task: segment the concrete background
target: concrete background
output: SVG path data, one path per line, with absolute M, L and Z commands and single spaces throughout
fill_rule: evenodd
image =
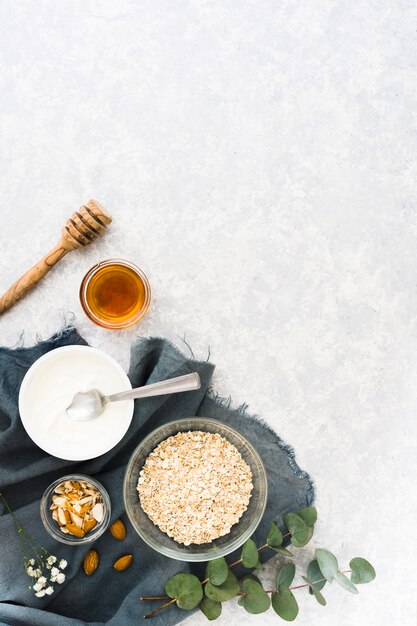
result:
M 315 478 L 319 519 L 314 540 L 296 560 L 306 562 L 316 546 L 328 547 L 346 565 L 352 556 L 365 556 L 377 567 L 377 580 L 354 597 L 334 586 L 326 588 L 328 604 L 324 609 L 299 590 L 300 625 L 414 626 L 416 622 L 415 568 L 412 559 L 416 505 L 416 384 L 417 240 L 416 4 L 407 0 L 302 0 L 182 0 L 35 1 L 3 0 L 0 4 L 0 171 L 1 180 L 0 289 L 4 290 L 54 244 L 67 217 L 91 196 L 105 203 L 115 218 L 107 236 L 95 245 L 67 257 L 32 294 L 0 319 L 0 343 L 13 346 L 24 330 L 27 345 L 58 330 L 69 311 L 74 313 L 76 326 L 90 343 L 109 352 L 127 368 L 130 344 L 137 334 L 166 336 L 178 343 L 184 334 L 198 356 L 205 357 L 210 345 L 217 389 L 265 418 L 296 451 L 298 463 Z M 155 294 L 151 311 L 139 327 L 120 333 L 95 328 L 83 315 L 78 300 L 78 286 L 86 270 L 98 260 L 113 256 L 126 257 L 141 266 L 149 276 Z M 279 623 L 274 613 L 251 617 L 230 601 L 218 623 L 254 625 Z M 198 613 L 185 623 L 202 626 L 208 622 Z M 273 570 L 268 566 L 262 576 L 271 582 Z

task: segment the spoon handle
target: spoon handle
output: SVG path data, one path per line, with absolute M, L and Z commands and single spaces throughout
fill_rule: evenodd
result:
M 124 400 L 149 397 L 188 391 L 197 390 L 201 388 L 201 382 L 198 373 L 194 372 L 195 373 L 188 374 L 170 379 L 165 380 L 138 388 L 118 393 L 108 396 L 105 398 L 107 402 L 114 402 Z

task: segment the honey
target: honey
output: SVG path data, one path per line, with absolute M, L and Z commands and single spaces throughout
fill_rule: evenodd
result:
M 115 259 L 111 259 L 100 263 L 89 271 L 83 280 L 80 292 L 81 303 L 86 313 L 92 321 L 107 328 L 125 328 L 131 326 L 144 316 L 149 306 L 150 300 L 150 287 L 147 279 L 141 270 L 129 262 Z

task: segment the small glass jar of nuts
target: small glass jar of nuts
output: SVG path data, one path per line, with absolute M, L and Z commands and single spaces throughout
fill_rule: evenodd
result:
M 46 490 L 41 500 L 40 511 L 42 521 L 49 534 L 55 539 L 63 543 L 74 545 L 82 545 L 95 541 L 106 529 L 110 523 L 111 509 L 110 498 L 104 487 L 96 480 L 91 477 L 82 475 L 67 475 L 53 482 Z

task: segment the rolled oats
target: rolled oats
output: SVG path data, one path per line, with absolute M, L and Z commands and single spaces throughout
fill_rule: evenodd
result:
M 237 523 L 248 506 L 253 486 L 252 481 L 252 472 L 235 446 L 218 434 L 199 431 L 181 432 L 162 441 L 148 456 L 140 473 L 137 487 L 141 506 L 150 519 L 165 533 L 179 543 L 186 545 L 208 543 L 230 532 L 232 526 Z

